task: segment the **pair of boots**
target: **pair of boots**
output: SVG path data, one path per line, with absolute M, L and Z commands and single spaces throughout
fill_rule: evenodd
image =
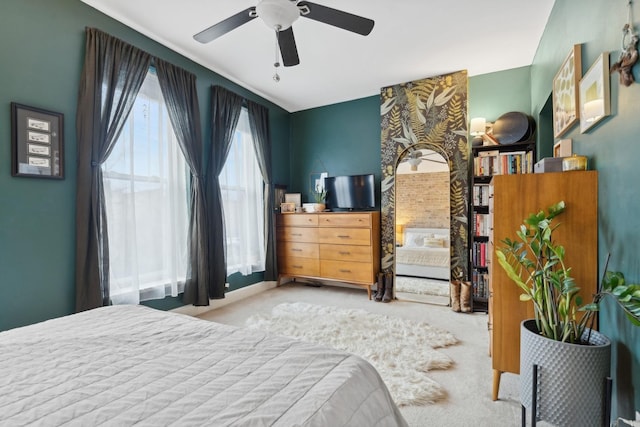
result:
M 382 302 L 387 303 L 391 301 L 393 294 L 393 276 L 391 272 L 380 272 L 378 275 L 377 290 L 374 298 L 376 302 Z
M 472 311 L 472 286 L 470 282 L 455 280 L 450 282 L 450 290 L 451 306 L 453 311 L 458 312 L 468 313 Z

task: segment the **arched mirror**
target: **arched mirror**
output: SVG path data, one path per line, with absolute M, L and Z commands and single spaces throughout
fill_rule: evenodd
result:
M 448 161 L 438 152 L 419 144 L 405 151 L 399 158 L 395 176 L 395 290 L 397 299 L 445 305 L 449 304 L 449 283 L 451 271 L 450 260 L 450 170 Z
M 463 70 L 456 72 L 381 88 L 381 168 L 382 172 L 381 189 L 381 270 L 395 273 L 396 263 L 396 225 L 402 226 L 402 222 L 396 222 L 397 165 L 410 162 L 409 156 L 420 156 L 420 166 L 426 148 L 439 153 L 449 166 L 449 278 L 469 280 L 469 207 L 470 147 L 467 138 L 467 73 Z M 411 154 L 419 150 L 422 154 Z

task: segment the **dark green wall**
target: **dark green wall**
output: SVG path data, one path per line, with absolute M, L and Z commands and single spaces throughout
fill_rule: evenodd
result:
M 288 192 L 302 192 L 304 201 L 312 202 L 310 173 L 328 172 L 330 176 L 374 173 L 379 195 L 381 158 L 380 139 L 380 110 L 379 95 L 356 100 L 298 112 L 292 114 L 291 123 L 291 185 Z M 379 209 L 380 203 L 378 195 L 376 203 Z
M 640 180 L 640 146 L 638 142 L 640 109 L 640 84 L 636 83 L 628 87 L 619 85 L 619 74 L 611 75 L 611 115 L 587 133 L 581 134 L 577 125 L 561 138 L 571 138 L 575 152 L 589 157 L 590 168 L 599 171 L 599 268 L 602 275 L 607 254 L 611 254 L 609 269 L 622 271 L 628 280 L 638 284 L 640 280 L 640 258 L 637 251 L 640 234 L 637 215 L 640 209 L 637 184 Z M 551 92 L 553 78 L 573 44 L 582 44 L 582 70 L 584 74 L 602 52 L 609 51 L 611 64 L 619 59 L 622 40 L 622 28 L 627 19 L 627 2 L 610 2 L 598 0 L 564 0 L 556 1 L 531 68 L 531 89 L 532 111 L 540 111 Z M 612 373 L 614 377 L 614 415 L 634 419 L 634 410 L 640 407 L 640 328 L 632 327 L 617 307 L 605 303 L 600 319 L 601 329 L 612 341 Z M 636 65 L 633 70 L 636 81 L 640 78 L 640 65 Z M 640 25 L 636 19 L 634 24 L 637 31 Z
M 289 113 L 125 26 L 77 0 L 8 0 L 2 2 L 0 14 L 0 178 L 0 330 L 31 323 L 73 312 L 75 306 L 74 285 L 76 162 L 75 119 L 79 77 L 84 56 L 84 30 L 86 26 L 96 27 L 196 74 L 205 143 L 209 141 L 211 133 L 206 123 L 210 110 L 210 85 L 222 85 L 269 108 L 271 132 L 273 145 L 274 182 L 287 182 L 289 178 L 288 146 L 289 138 Z M 11 177 L 10 158 L 10 101 L 63 113 L 64 119 L 66 176 L 64 181 Z M 235 275 L 229 279 L 231 289 L 262 280 L 262 274 L 245 278 Z M 179 300 L 169 298 L 149 304 L 163 308 L 170 308 L 181 304 Z

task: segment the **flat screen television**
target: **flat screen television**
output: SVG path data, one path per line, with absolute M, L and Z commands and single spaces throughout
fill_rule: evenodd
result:
M 327 207 L 332 210 L 370 210 L 375 208 L 375 186 L 373 174 L 356 175 L 327 177 L 324 182 L 327 193 Z

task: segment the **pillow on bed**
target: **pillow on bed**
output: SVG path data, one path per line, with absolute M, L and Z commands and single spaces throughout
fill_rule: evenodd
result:
M 444 239 L 432 237 L 425 237 L 424 240 L 424 244 L 423 242 L 424 247 L 433 248 L 440 248 L 445 247 L 445 243 Z
M 449 247 L 449 238 L 450 238 L 449 234 L 433 234 L 433 238 L 439 239 L 442 240 L 442 247 Z
M 405 238 L 404 240 L 405 246 L 412 247 L 424 247 L 424 242 L 426 238 L 431 238 L 433 235 L 429 233 L 414 232 L 410 231 L 405 233 Z

